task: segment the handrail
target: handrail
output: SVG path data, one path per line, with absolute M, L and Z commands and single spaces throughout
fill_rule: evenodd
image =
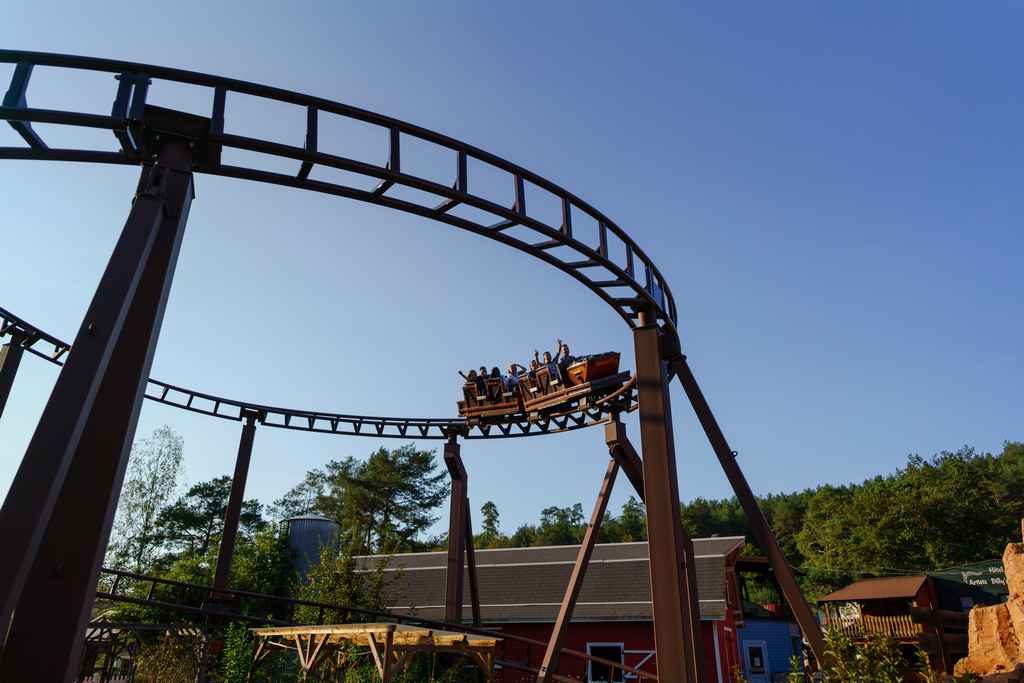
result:
M 96 594 L 97 598 L 204 616 L 213 616 L 261 624 L 292 625 L 296 623 L 292 620 L 297 607 L 310 607 L 319 611 L 317 624 L 321 624 L 326 611 L 330 610 L 390 621 L 401 624 L 409 623 L 444 630 L 454 630 L 470 634 L 493 636 L 497 634 L 502 638 L 502 653 L 506 642 L 514 642 L 537 648 L 542 652 L 547 648 L 548 643 L 511 634 L 406 615 L 300 599 L 268 595 L 228 589 L 215 589 L 209 586 L 156 577 L 118 570 L 103 568 L 99 587 Z M 592 662 L 639 677 L 637 681 L 658 681 L 657 675 L 568 648 L 561 648 L 561 655 L 580 658 L 587 662 Z M 117 593 L 124 579 L 150 585 L 139 586 L 147 596 L 142 598 Z M 242 607 L 242 600 L 262 601 L 263 611 L 259 617 L 236 611 Z M 177 589 L 177 600 L 173 603 L 153 599 L 161 585 Z M 538 668 L 496 656 L 496 661 L 502 665 L 535 674 L 540 672 Z M 269 617 L 271 603 L 278 603 L 287 608 L 288 621 Z M 189 590 L 201 592 L 203 596 L 200 608 L 185 604 L 186 594 Z M 575 679 L 556 674 L 553 679 L 569 683 L 579 683 Z M 104 585 L 103 576 L 113 577 L 108 589 Z
M 865 637 L 870 635 L 879 634 L 891 637 L 902 637 L 909 638 L 914 637 L 921 632 L 921 625 L 913 623 L 912 616 L 908 615 L 888 615 L 882 616 L 864 615 L 860 617 L 845 617 L 837 616 L 832 618 L 830 625 L 846 635 L 852 637 Z

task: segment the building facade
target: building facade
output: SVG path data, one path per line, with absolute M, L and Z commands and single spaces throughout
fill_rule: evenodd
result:
M 655 653 L 647 543 L 596 544 L 563 647 L 618 662 L 642 671 L 657 673 Z M 580 546 L 559 546 L 475 551 L 482 621 L 485 627 L 504 633 L 545 642 L 549 641 Z M 736 615 L 742 613 L 736 577 L 732 569 L 745 541 L 744 537 L 719 537 L 694 540 L 704 661 L 707 683 L 729 683 L 733 667 L 741 664 Z M 435 552 L 393 556 L 388 571 L 397 574 L 393 589 L 404 586 L 392 611 L 432 619 L 443 619 L 447 553 Z M 562 657 L 558 673 L 588 681 L 606 680 L 608 675 L 599 670 L 587 670 L 585 659 Z M 544 656 L 544 649 L 509 641 L 504 644 L 506 657 L 538 668 Z M 471 623 L 472 617 L 468 580 L 464 590 L 463 623 Z M 523 673 L 499 672 L 498 681 L 519 681 Z M 379 558 L 364 558 L 371 563 Z

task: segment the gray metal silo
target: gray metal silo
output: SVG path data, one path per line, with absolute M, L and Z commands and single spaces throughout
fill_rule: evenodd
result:
M 304 583 L 308 582 L 308 573 L 314 568 L 320 564 L 320 546 L 329 546 L 336 554 L 340 529 L 339 524 L 325 517 L 313 514 L 307 514 L 282 521 L 287 527 L 286 531 L 289 545 L 296 551 L 295 570 L 300 582 Z

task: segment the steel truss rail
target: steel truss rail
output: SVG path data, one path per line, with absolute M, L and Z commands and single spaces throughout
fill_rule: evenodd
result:
M 153 154 L 146 141 L 161 110 L 145 103 L 150 89 L 165 81 L 212 88 L 208 119 L 195 117 L 204 152 L 197 155 L 193 171 L 299 188 L 368 202 L 437 220 L 493 239 L 543 260 L 576 279 L 610 305 L 634 329 L 641 309 L 653 309 L 669 334 L 676 335 L 677 311 L 669 288 L 649 257 L 609 218 L 578 197 L 522 167 L 454 139 L 402 121 L 324 99 L 231 79 L 137 63 L 25 51 L 0 50 L 0 61 L 17 65 L 0 113 L 24 138 L 28 147 L 0 147 L 0 158 L 81 161 L 132 165 L 152 161 Z M 26 93 L 35 66 L 108 73 L 113 76 L 109 92 L 114 103 L 110 116 L 81 112 L 30 108 Z M 243 110 L 246 103 L 238 95 L 305 108 L 305 127 L 282 131 L 292 145 L 233 134 L 226 130 L 231 115 Z M 339 150 L 321 148 L 319 130 L 329 115 L 370 127 L 389 143 L 378 151 L 381 163 L 369 163 L 341 155 Z M 119 152 L 95 149 L 50 149 L 31 124 L 40 123 L 112 130 L 122 148 Z M 296 163 L 294 175 L 275 172 L 252 165 L 221 164 L 222 151 L 231 149 L 292 160 Z M 440 153 L 449 159 L 448 177 L 444 180 L 410 172 L 409 167 L 427 167 Z M 503 177 L 501 195 L 513 199 L 511 206 L 473 192 L 495 175 Z M 344 171 L 354 180 L 345 183 L 310 178 L 312 171 L 322 168 Z M 558 204 L 561 215 L 553 219 L 534 207 Z
M 471 425 L 462 419 L 432 418 L 409 418 L 362 416 L 272 407 L 225 398 L 190 390 L 152 379 L 148 381 L 146 398 L 156 402 L 215 417 L 241 422 L 246 412 L 255 412 L 261 425 L 295 430 L 355 436 L 369 436 L 386 438 L 449 439 L 453 434 L 469 439 L 496 438 L 530 436 L 568 431 L 606 422 L 611 413 L 632 412 L 638 406 L 634 377 L 625 386 L 591 406 L 550 415 L 540 421 L 531 421 L 525 418 L 481 425 Z M 70 345 L 42 331 L 0 306 L 0 336 L 22 334 L 27 340 L 22 344 L 28 351 L 57 365 L 63 365 L 63 358 L 71 349 Z M 33 347 L 38 341 L 54 348 L 50 354 L 44 353 Z

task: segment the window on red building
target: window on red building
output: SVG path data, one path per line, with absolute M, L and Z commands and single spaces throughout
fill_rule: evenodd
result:
M 589 655 L 621 664 L 623 663 L 623 643 L 587 643 L 587 650 Z M 594 662 L 590 662 L 588 681 L 595 682 L 599 681 L 611 683 L 620 683 L 624 680 L 622 671 L 618 669 L 612 672 L 612 667 Z

